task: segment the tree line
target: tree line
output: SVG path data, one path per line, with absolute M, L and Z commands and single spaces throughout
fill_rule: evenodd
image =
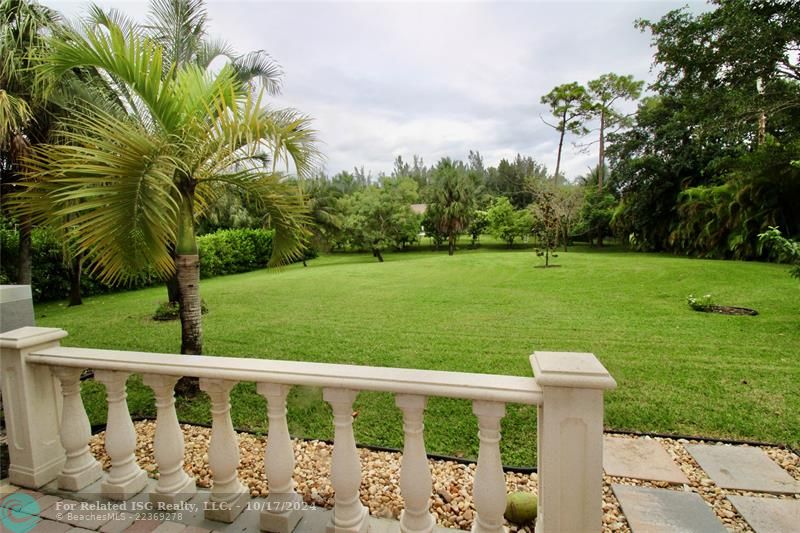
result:
M 490 233 L 510 245 L 532 237 L 548 259 L 551 251 L 581 237 L 599 246 L 611 234 L 634 249 L 710 257 L 750 259 L 770 257 L 760 236 L 777 228 L 789 239 L 800 235 L 800 10 L 797 2 L 716 0 L 709 11 L 694 15 L 686 8 L 673 10 L 657 21 L 638 20 L 636 26 L 651 35 L 657 79 L 649 87 L 627 75 L 609 73 L 592 80 L 560 84 L 539 100 L 551 112 L 541 120 L 558 136 L 555 170 L 524 154 L 487 167 L 479 151 L 471 151 L 464 161 L 445 158 L 428 167 L 420 156 L 396 159 L 391 174 L 373 176 L 362 167 L 330 176 L 320 173 L 320 150 L 310 118 L 298 111 L 266 105 L 280 91 L 282 71 L 265 51 L 242 53 L 208 34 L 206 7 L 199 0 L 151 0 L 148 21 L 137 24 L 118 11 L 93 7 L 79 24 L 67 24 L 57 12 L 29 0 L 0 0 L 0 179 L 3 214 L 19 234 L 17 283 L 31 283 L 31 234 L 35 226 L 52 232 L 61 244 L 71 277 L 79 280 L 83 270 L 109 284 L 129 284 L 145 271 L 167 281 L 168 300 L 180 303 L 183 353 L 202 352 L 197 235 L 219 229 L 250 226 L 274 228 L 271 264 L 302 259 L 309 247 L 368 250 L 381 262 L 387 249 L 402 249 L 423 236 L 454 255 L 461 238 L 476 246 L 481 234 Z M 565 142 L 597 151 L 597 166 L 583 176 L 564 176 Z M 208 68 L 218 57 L 226 59 L 221 69 Z

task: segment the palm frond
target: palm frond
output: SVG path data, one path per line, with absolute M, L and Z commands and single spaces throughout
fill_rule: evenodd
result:
M 112 80 L 123 84 L 141 100 L 155 120 L 167 131 L 174 131 L 179 125 L 181 118 L 181 101 L 172 94 L 170 85 L 162 79 L 162 49 L 153 39 L 133 33 L 126 34 L 111 20 L 109 24 L 107 31 L 99 27 L 86 26 L 83 36 L 75 34 L 69 39 L 54 39 L 46 62 L 40 67 L 43 74 L 58 77 L 75 68 L 93 67 L 107 74 Z
M 266 125 L 274 124 L 275 128 L 272 132 L 272 144 L 274 149 L 273 160 L 274 165 L 283 162 L 288 166 L 293 165 L 298 176 L 302 178 L 310 177 L 322 162 L 323 157 L 318 147 L 319 141 L 316 130 L 312 128 L 312 118 L 293 109 L 282 109 L 266 112 L 260 120 Z
M 153 37 L 164 49 L 166 53 L 165 67 L 177 70 L 190 64 L 194 64 L 195 54 L 200 47 L 205 34 L 205 27 L 207 20 L 207 14 L 203 0 L 151 0 L 147 28 Z
M 204 70 L 208 68 L 215 59 L 222 57 L 226 58 L 232 61 L 236 56 L 235 49 L 225 41 L 221 39 L 210 39 L 206 38 L 200 43 L 197 52 L 196 50 L 195 64 Z
M 143 35 L 142 28 L 132 19 L 120 10 L 113 8 L 105 10 L 94 4 L 89 7 L 86 18 L 86 22 L 92 26 L 100 26 L 110 31 L 115 27 L 120 29 L 126 35 L 134 34 Z M 73 28 L 73 31 L 79 31 L 79 28 Z
M 65 144 L 36 147 L 27 160 L 28 178 L 23 184 L 23 190 L 12 199 L 17 209 L 37 218 L 62 220 L 61 229 L 68 232 L 76 249 L 85 253 L 94 273 L 107 283 L 124 283 L 151 265 L 162 276 L 170 275 L 174 267 L 167 245 L 175 239 L 174 230 L 178 207 L 173 175 L 179 165 L 170 154 L 175 150 L 169 138 L 155 136 L 133 121 L 125 121 L 87 104 L 84 112 L 59 133 Z
M 0 88 L 0 150 L 5 150 L 11 147 L 12 139 L 17 136 L 32 119 L 33 117 L 28 103 L 24 100 L 8 93 L 4 90 Z
M 283 71 L 279 64 L 268 54 L 262 50 L 258 50 L 233 58 L 232 65 L 239 79 L 243 83 L 247 83 L 253 80 L 258 81 L 263 88 L 271 95 L 276 95 L 280 93 L 282 81 Z
M 301 257 L 310 233 L 307 228 L 311 221 L 305 201 L 297 185 L 286 182 L 280 174 L 247 170 L 228 174 L 220 174 L 211 179 L 205 180 L 198 185 L 197 196 L 207 203 L 214 195 L 219 193 L 219 188 L 214 186 L 218 183 L 224 183 L 237 188 L 246 194 L 247 200 L 257 209 L 265 211 L 268 215 L 268 225 L 275 229 L 272 256 L 268 266 L 285 264 Z

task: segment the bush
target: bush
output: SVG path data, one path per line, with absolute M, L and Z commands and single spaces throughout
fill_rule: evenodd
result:
M 197 237 L 201 264 L 200 271 L 202 278 L 243 272 L 266 267 L 272 251 L 273 230 L 260 229 L 235 229 L 221 231 Z M 35 228 L 32 233 L 32 294 L 35 302 L 63 299 L 69 295 L 69 266 L 65 263 L 63 246 L 55 234 L 46 228 Z M 2 258 L 0 265 L 0 281 L 4 284 L 16 282 L 17 276 L 19 233 L 9 220 L 0 220 L 0 251 Z M 81 290 L 83 297 L 119 290 L 130 290 L 154 285 L 163 281 L 151 273 L 144 273 L 138 278 L 123 286 L 113 287 L 99 281 L 91 276 L 90 269 L 86 268 L 81 280 Z M 316 257 L 316 250 L 308 249 L 305 253 L 305 259 Z
M 274 232 L 270 229 L 237 229 L 223 230 L 198 237 L 198 244 L 200 256 L 200 274 L 202 278 L 245 272 L 266 267 L 272 252 L 272 241 Z
M 180 311 L 178 303 L 166 302 L 162 302 L 157 308 L 153 315 L 152 319 L 158 321 L 166 321 L 175 320 L 180 318 Z M 208 309 L 205 300 L 201 300 L 201 314 L 204 315 L 208 313 Z
M 715 304 L 711 295 L 707 294 L 702 297 L 698 298 L 691 294 L 687 298 L 687 303 L 691 309 L 697 311 L 706 312 L 715 306 Z
M 35 302 L 66 298 L 70 289 L 69 275 L 70 269 L 66 263 L 63 246 L 55 234 L 47 228 L 35 228 L 32 232 L 31 240 L 32 270 L 32 295 Z M 19 231 L 9 223 L 5 221 L 0 227 L 0 253 L 2 253 L 2 262 L 0 266 L 0 282 L 5 284 L 16 282 L 19 248 Z M 87 272 L 81 279 L 81 293 L 85 296 L 110 292 L 114 290 L 139 288 L 152 285 L 159 280 L 152 274 L 144 274 L 124 287 L 112 287 L 93 278 Z

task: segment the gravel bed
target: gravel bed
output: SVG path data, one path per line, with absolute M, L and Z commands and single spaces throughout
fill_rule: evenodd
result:
M 726 498 L 728 494 L 752 494 L 747 492 L 725 490 L 715 486 L 682 445 L 688 442 L 704 442 L 652 437 L 660 442 L 681 468 L 690 481 L 690 485 L 671 485 L 667 483 L 604 476 L 603 499 L 603 532 L 627 532 L 631 530 L 610 487 L 611 483 L 656 487 L 697 492 L 713 509 L 729 530 L 739 532 L 752 531 Z M 429 460 L 435 483 L 431 506 L 439 526 L 469 530 L 476 512 L 471 497 L 475 465 L 439 460 Z M 401 453 L 383 452 L 359 448 L 362 470 L 361 499 L 373 516 L 398 519 L 403 506 L 399 485 Z M 296 462 L 294 477 L 299 491 L 306 503 L 325 508 L 333 507 L 333 490 L 330 484 L 330 461 L 333 445 L 313 440 L 293 440 Z M 239 476 L 254 497 L 268 495 L 268 486 L 263 474 L 265 437 L 239 432 L 240 454 Z M 185 470 L 197 478 L 197 486 L 207 488 L 212 485 L 207 452 L 210 428 L 183 424 L 182 428 L 185 438 Z M 153 455 L 154 421 L 135 422 L 138 437 L 136 455 L 140 465 L 154 478 L 159 477 Z M 778 447 L 764 447 L 769 456 L 794 477 L 800 480 L 800 456 Z M 537 475 L 506 472 L 507 490 L 537 492 Z M 111 466 L 103 447 L 104 431 L 91 437 L 90 449 L 106 469 Z M 511 532 L 531 533 L 532 528 L 507 524 Z M 760 494 L 756 496 L 788 498 L 793 497 Z M 615 435 L 615 438 L 652 438 Z

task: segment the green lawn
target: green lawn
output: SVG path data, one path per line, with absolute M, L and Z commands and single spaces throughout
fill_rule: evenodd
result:
M 328 256 L 284 269 L 202 280 L 201 293 L 211 309 L 203 321 L 207 354 L 524 375 L 532 375 L 527 356 L 535 350 L 594 352 L 618 381 L 618 389 L 606 395 L 606 426 L 615 429 L 676 433 L 800 444 L 800 285 L 782 265 L 675 258 L 671 256 L 578 248 L 557 258 L 562 267 L 544 270 L 531 250 L 510 251 L 489 247 L 448 257 L 445 253 L 413 252 L 389 254 L 382 265 L 368 255 L 346 254 Z M 90 298 L 76 309 L 57 302 L 36 307 L 38 325 L 65 328 L 70 334 L 64 345 L 165 352 L 179 352 L 180 324 L 155 322 L 149 318 L 166 291 L 162 287 Z M 428 405 L 426 437 L 429 452 L 469 456 L 477 455 L 476 423 L 467 402 L 434 398 Z M 361 393 L 357 404 L 356 435 L 360 443 L 402 447 L 402 417 L 388 394 Z M 319 390 L 295 388 L 290 399 L 290 431 L 299 437 L 332 438 L 331 416 Z M 535 412 L 531 407 L 510 406 L 504 422 L 503 457 L 506 464 L 531 465 L 535 456 Z M 266 426 L 265 405 L 252 383 L 243 383 L 233 393 L 233 424 L 262 431 Z M 690 311 L 684 300 L 688 294 L 713 294 L 717 303 L 757 308 L 758 317 L 732 317 Z M 130 381 L 129 402 L 133 414 L 154 415 L 151 393 L 135 378 Z M 93 424 L 105 421 L 104 392 L 97 383 L 84 383 L 84 396 Z M 189 401 L 179 401 L 179 417 L 186 421 L 210 422 L 205 396 Z

